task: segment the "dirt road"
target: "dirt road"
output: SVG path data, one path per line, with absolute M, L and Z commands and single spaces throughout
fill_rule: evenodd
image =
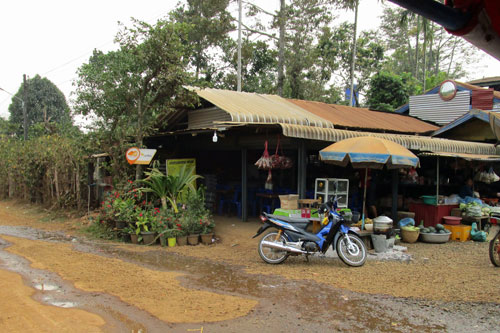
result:
M 485 244 L 448 244 L 444 247 L 425 248 L 422 244 L 411 247 L 415 260 L 411 263 L 370 261 L 360 269 L 347 268 L 335 259 L 315 258 L 308 263 L 297 258 L 277 267 L 261 263 L 255 250 L 256 241 L 249 237 L 256 229 L 256 224 L 238 224 L 237 220 L 219 219 L 217 231 L 223 241 L 215 245 L 167 249 L 88 240 L 77 233 L 77 220 L 51 219 L 27 206 L 22 206 L 9 202 L 0 202 L 0 278 L 2 282 L 0 297 L 10 300 L 0 305 L 0 330 L 13 332 L 30 331 L 102 331 L 106 332 L 141 331 L 154 332 L 200 330 L 207 332 L 229 332 L 250 331 L 273 332 L 318 331 L 393 331 L 397 332 L 420 331 L 464 331 L 472 332 L 497 331 L 500 323 L 500 294 L 497 288 L 475 289 L 480 286 L 498 285 L 500 272 L 491 267 L 477 254 L 464 256 L 460 272 L 455 266 L 459 264 L 452 251 L 479 252 Z M 443 260 L 448 263 L 448 269 L 441 267 Z

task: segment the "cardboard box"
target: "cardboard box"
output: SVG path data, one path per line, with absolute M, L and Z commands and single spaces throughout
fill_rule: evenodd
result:
M 298 197 L 300 197 L 296 194 L 291 194 L 289 195 L 279 195 L 280 201 L 280 207 L 283 209 L 294 209 L 292 210 L 298 209 Z

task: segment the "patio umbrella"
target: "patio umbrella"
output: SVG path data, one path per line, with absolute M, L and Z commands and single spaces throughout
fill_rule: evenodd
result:
M 392 141 L 376 137 L 365 136 L 346 139 L 335 143 L 327 147 L 320 151 L 320 159 L 324 162 L 341 166 L 346 166 L 350 163 L 355 168 L 365 168 L 365 180 L 363 198 L 362 225 L 364 228 L 365 213 L 366 189 L 368 172 L 368 168 L 377 169 L 381 169 L 385 166 L 390 169 L 417 167 L 419 164 L 419 159 L 410 151 L 404 147 Z

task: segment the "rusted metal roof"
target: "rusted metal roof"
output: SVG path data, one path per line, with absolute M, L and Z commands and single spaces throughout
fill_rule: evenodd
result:
M 423 133 L 437 130 L 438 127 L 415 118 L 395 113 L 372 111 L 366 108 L 361 108 L 339 105 L 328 104 L 320 102 L 288 99 L 291 102 L 320 117 L 330 121 L 337 127 L 354 128 L 358 129 L 379 130 L 406 133 Z
M 329 121 L 311 113 L 281 97 L 273 95 L 250 93 L 216 89 L 205 89 L 186 87 L 198 94 L 198 96 L 210 102 L 229 114 L 232 122 L 253 123 L 281 123 L 328 128 L 333 128 L 333 124 Z
M 337 129 L 332 129 L 286 124 L 280 124 L 283 131 L 283 135 L 290 137 L 332 142 L 340 141 L 349 138 L 364 136 L 370 136 L 379 137 L 396 142 L 410 150 L 434 152 L 464 153 L 467 154 L 493 155 L 500 155 L 500 146 L 497 148 L 492 144 L 435 138 L 420 136 L 397 134 L 366 132 Z

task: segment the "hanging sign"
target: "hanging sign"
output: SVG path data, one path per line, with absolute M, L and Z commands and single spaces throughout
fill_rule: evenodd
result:
M 132 147 L 127 150 L 126 154 L 126 158 L 129 164 L 134 164 L 149 165 L 154 156 L 156 152 L 156 149 L 140 149 L 136 147 Z

